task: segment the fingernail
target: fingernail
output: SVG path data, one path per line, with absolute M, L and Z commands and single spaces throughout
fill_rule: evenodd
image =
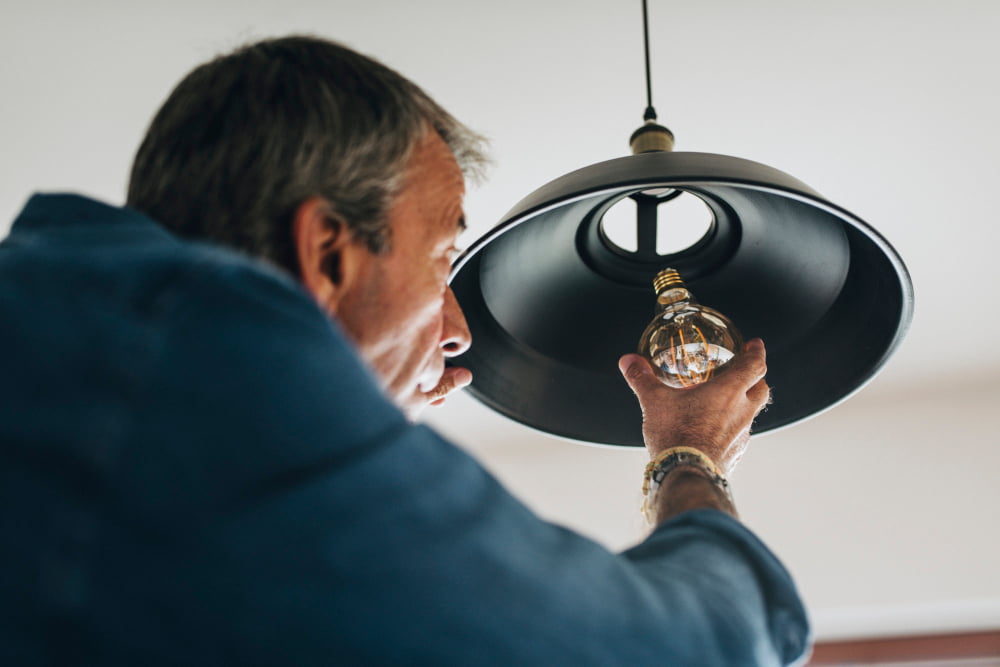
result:
M 458 367 L 454 375 L 454 379 L 456 387 L 464 387 L 470 385 L 473 379 L 473 374 L 469 369 L 462 367 Z
M 759 338 L 755 338 L 748 341 L 745 345 L 745 349 L 748 351 L 754 350 L 758 350 L 763 348 L 763 341 Z

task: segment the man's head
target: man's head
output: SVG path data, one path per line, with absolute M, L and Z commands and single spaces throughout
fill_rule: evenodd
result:
M 396 401 L 412 413 L 462 378 L 462 371 L 452 369 L 442 382 L 443 357 L 461 353 L 470 343 L 464 320 L 446 283 L 449 256 L 462 223 L 463 175 L 479 170 L 485 162 L 480 140 L 408 80 L 377 62 L 338 45 L 314 38 L 293 37 L 252 44 L 197 68 L 180 83 L 157 114 L 137 154 L 131 176 L 127 205 L 146 213 L 181 236 L 217 242 L 270 261 L 297 276 L 328 312 L 339 320 Z

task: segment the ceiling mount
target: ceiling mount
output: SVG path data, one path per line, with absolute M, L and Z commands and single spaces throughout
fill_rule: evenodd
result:
M 629 140 L 629 144 L 633 154 L 637 154 L 649 152 L 667 152 L 673 150 L 675 141 L 673 133 L 667 128 L 657 123 L 657 116 L 652 99 L 652 91 L 647 0 L 642 0 L 643 20 L 643 36 L 645 63 L 645 78 L 647 98 L 647 105 L 643 115 L 644 124 L 632 133 Z

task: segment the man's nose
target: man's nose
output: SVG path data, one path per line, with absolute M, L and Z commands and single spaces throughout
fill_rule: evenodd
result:
M 445 301 L 443 309 L 443 325 L 442 336 L 440 345 L 445 357 L 454 357 L 460 355 L 469 349 L 471 342 L 471 335 L 463 313 L 451 288 L 447 287 L 445 294 Z

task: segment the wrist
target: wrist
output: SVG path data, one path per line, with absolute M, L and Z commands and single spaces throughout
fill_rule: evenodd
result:
M 684 512 L 700 509 L 715 509 L 738 519 L 738 514 L 731 496 L 728 491 L 719 487 L 701 470 L 689 467 L 682 467 L 670 472 L 656 496 L 652 500 L 647 518 L 653 526 L 662 523 Z
M 646 467 L 643 486 L 643 513 L 651 524 L 659 523 L 681 512 L 692 509 L 707 508 L 716 509 L 737 516 L 727 480 L 712 460 L 699 450 L 688 447 L 674 447 L 661 452 Z

